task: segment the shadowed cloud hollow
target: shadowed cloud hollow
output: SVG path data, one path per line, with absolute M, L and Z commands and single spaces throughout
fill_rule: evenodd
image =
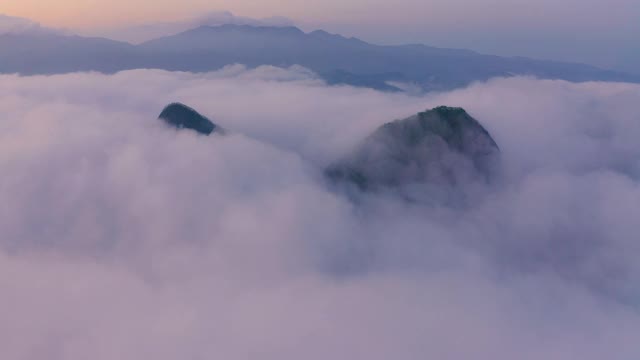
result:
M 638 222 L 640 207 L 640 123 L 637 110 L 640 86 L 621 83 L 574 83 L 523 78 L 496 79 L 451 92 L 416 96 L 325 84 L 306 69 L 262 67 L 250 70 L 236 65 L 214 73 L 194 74 L 144 70 L 105 75 L 92 73 L 29 77 L 0 75 L 0 287 L 4 293 L 0 312 L 0 347 L 6 359 L 172 360 L 177 359 L 403 359 L 636 359 L 640 354 L 636 339 L 640 325 Z M 352 153 L 372 132 L 395 119 L 402 119 L 443 104 L 461 107 L 478 120 L 500 147 L 500 181 L 464 186 L 465 206 L 440 202 L 409 202 L 386 192 L 370 192 L 356 203 L 327 184 L 323 169 Z M 176 131 L 157 119 L 159 110 L 175 101 L 192 106 L 232 133 L 212 139 L 192 131 Z M 411 189 L 420 195 L 430 189 Z M 487 149 L 495 149 L 487 136 Z

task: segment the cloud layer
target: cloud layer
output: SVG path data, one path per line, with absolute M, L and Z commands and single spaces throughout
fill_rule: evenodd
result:
M 522 78 L 498 79 L 453 92 L 418 97 L 345 87 L 328 87 L 305 69 L 245 68 L 238 66 L 203 75 L 142 70 L 111 75 L 80 74 L 46 77 L 0 76 L 0 286 L 4 295 L 0 311 L 0 346 L 3 358 L 12 359 L 315 359 L 511 359 L 632 359 L 640 355 L 636 340 L 640 325 L 640 275 L 637 215 L 640 209 L 640 121 L 636 109 L 640 85 L 598 83 L 577 84 Z M 407 204 L 382 193 L 356 205 L 326 185 L 321 173 L 324 166 L 347 152 L 380 124 L 441 104 L 463 106 L 489 130 L 502 149 L 505 169 L 502 181 L 491 189 L 475 189 L 465 207 Z M 224 137 L 205 137 L 169 129 L 154 118 L 172 100 L 187 103 L 233 133 Z

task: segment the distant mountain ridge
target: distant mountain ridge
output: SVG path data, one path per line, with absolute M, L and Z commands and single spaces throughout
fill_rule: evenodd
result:
M 260 26 L 227 24 L 216 26 L 202 26 L 170 36 L 162 37 L 137 45 L 105 39 L 53 34 L 0 34 L 0 73 L 41 74 L 52 74 L 82 71 L 95 71 L 109 73 L 130 69 L 149 68 L 176 71 L 204 72 L 216 70 L 231 64 L 243 64 L 249 67 L 265 65 L 284 67 L 299 65 L 316 72 L 329 84 L 346 84 L 388 91 L 400 91 L 396 83 L 408 83 L 424 90 L 445 90 L 465 86 L 476 81 L 484 81 L 494 77 L 524 75 L 548 79 L 559 79 L 571 81 L 611 81 L 640 82 L 640 76 L 600 69 L 589 65 L 485 55 L 467 50 L 437 48 L 424 45 L 379 46 L 354 38 L 349 38 L 319 30 L 307 33 L 294 26 Z

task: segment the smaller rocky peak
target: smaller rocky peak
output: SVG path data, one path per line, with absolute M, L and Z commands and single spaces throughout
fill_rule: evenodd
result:
M 218 133 L 224 133 L 224 130 L 215 124 L 206 117 L 202 115 L 192 108 L 180 103 L 172 103 L 165 107 L 158 118 L 169 125 L 178 129 L 190 129 L 204 135 L 209 135 L 215 132 Z

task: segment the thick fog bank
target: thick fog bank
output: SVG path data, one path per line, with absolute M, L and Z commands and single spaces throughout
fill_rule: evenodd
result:
M 461 90 L 418 97 L 345 87 L 329 87 L 306 70 L 263 67 L 251 71 L 238 66 L 203 75 L 157 71 L 130 71 L 114 75 L 84 74 L 44 77 L 0 76 L 0 290 L 0 354 L 7 359 L 315 359 L 634 359 L 640 356 L 640 264 L 640 215 L 640 86 L 631 84 L 573 83 L 522 78 L 497 79 Z M 498 183 L 469 190 L 469 200 L 464 207 L 406 202 L 389 194 L 372 194 L 358 203 L 329 186 L 323 176 L 323 168 L 355 147 L 379 125 L 440 105 L 460 106 L 485 126 L 501 148 L 503 175 Z M 230 132 L 224 136 L 203 136 L 191 131 L 175 131 L 156 118 L 165 105 L 177 101 L 187 104 Z

